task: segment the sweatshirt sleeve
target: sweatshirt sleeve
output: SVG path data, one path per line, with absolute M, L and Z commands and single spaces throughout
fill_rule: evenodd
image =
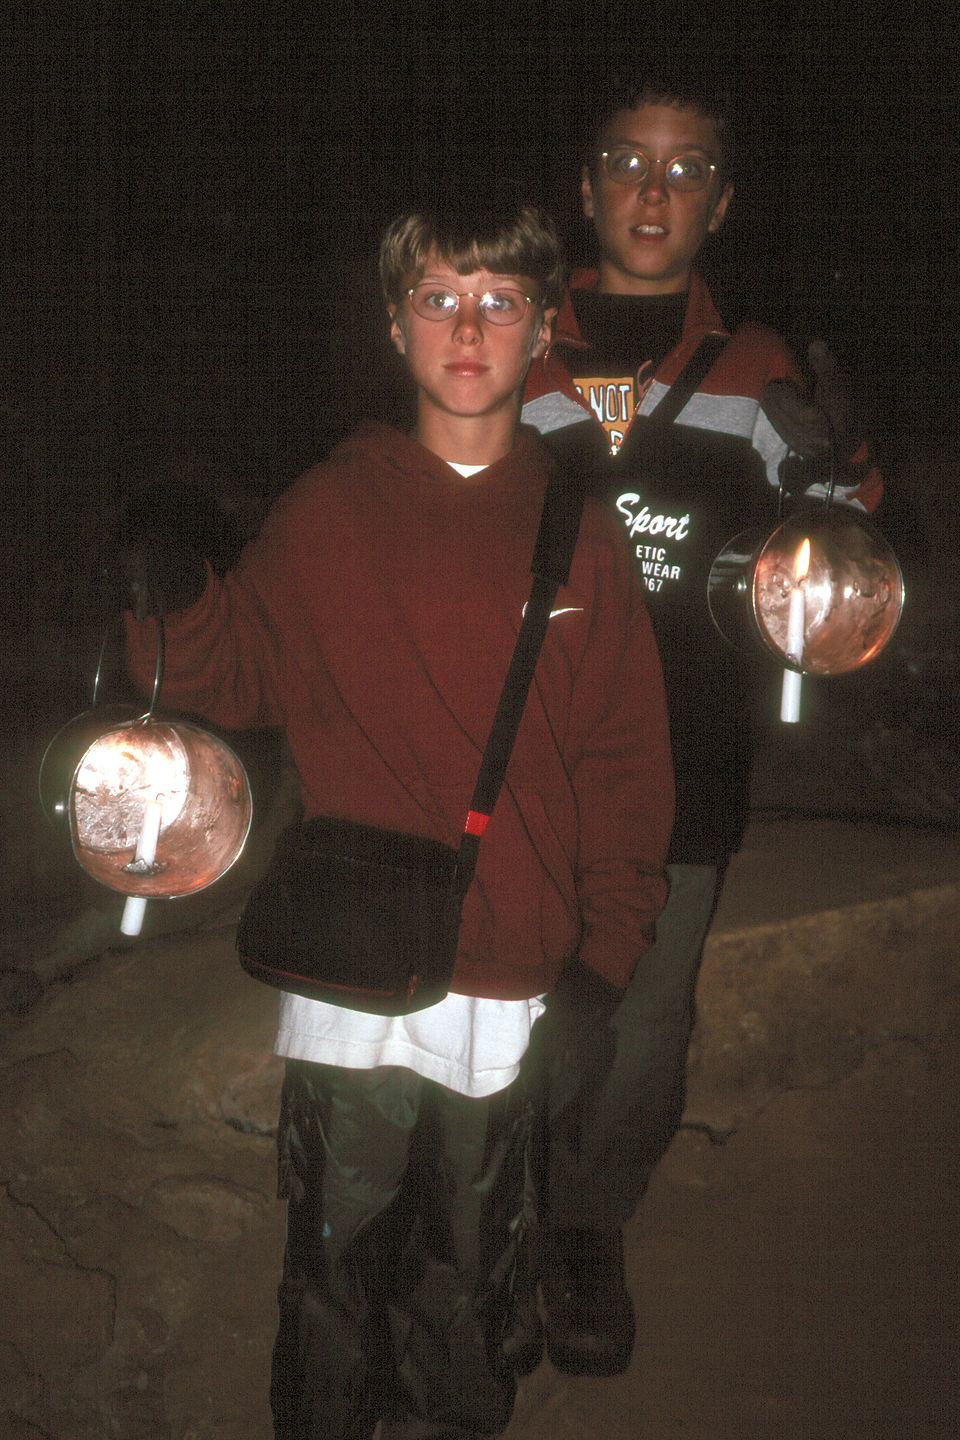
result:
M 287 592 L 297 527 L 282 501 L 268 518 L 260 535 L 245 548 L 236 568 L 220 579 L 208 564 L 205 589 L 191 609 L 169 615 L 165 621 L 165 665 L 160 697 L 162 704 L 193 711 L 226 728 L 236 729 L 280 725 L 284 722 L 298 641 L 295 606 Z M 155 622 L 151 619 L 138 623 L 126 615 L 127 664 L 132 677 L 146 692 L 153 683 L 156 648 Z
M 674 790 L 667 715 L 661 669 L 651 626 L 627 549 L 617 527 L 611 524 L 608 543 L 598 559 L 597 594 L 590 652 L 578 683 L 594 692 L 596 722 L 582 749 L 573 777 L 580 815 L 580 847 L 577 879 L 582 921 L 581 960 L 614 985 L 624 988 L 641 954 L 652 944 L 654 923 L 666 900 L 665 858 L 673 820 Z

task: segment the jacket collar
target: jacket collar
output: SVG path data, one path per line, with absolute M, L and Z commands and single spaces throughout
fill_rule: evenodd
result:
M 679 350 L 686 355 L 707 334 L 717 333 L 728 335 L 702 276 L 695 269 L 691 274 L 688 298 Z M 570 294 L 577 290 L 596 290 L 599 278 L 598 271 L 589 269 L 577 269 L 571 272 L 567 289 L 557 317 L 553 344 L 567 344 L 579 349 L 587 348 L 587 344 L 580 335 Z

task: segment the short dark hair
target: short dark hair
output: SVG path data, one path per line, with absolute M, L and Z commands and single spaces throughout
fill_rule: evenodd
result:
M 432 253 L 463 275 L 483 267 L 495 273 L 528 276 L 538 284 L 540 305 L 544 308 L 559 306 L 563 291 L 564 275 L 560 243 L 554 221 L 538 206 L 523 204 L 507 209 L 476 208 L 455 205 L 449 208 L 406 213 L 395 218 L 383 235 L 380 251 L 380 276 L 385 297 L 390 303 L 399 304 L 410 285 L 419 279 Z
M 586 151 L 583 162 L 593 171 L 600 151 L 600 140 L 614 114 L 621 110 L 635 110 L 645 105 L 670 105 L 676 108 L 690 109 L 713 121 L 721 148 L 721 174 L 724 181 L 731 177 L 735 155 L 734 118 L 734 101 L 729 89 L 711 82 L 701 74 L 665 69 L 661 71 L 635 70 L 626 65 L 612 75 L 609 85 L 596 107 L 586 133 Z

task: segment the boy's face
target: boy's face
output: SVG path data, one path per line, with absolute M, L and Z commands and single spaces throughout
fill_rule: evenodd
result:
M 496 274 L 483 269 L 464 276 L 434 255 L 429 256 L 422 275 L 410 278 L 410 286 L 427 284 L 455 292 L 461 296 L 455 314 L 443 319 L 425 318 L 414 310 L 409 295 L 398 305 L 390 305 L 391 337 L 398 351 L 404 355 L 418 388 L 420 418 L 452 420 L 506 414 L 514 424 L 518 400 L 531 359 L 542 355 L 550 340 L 550 325 L 556 310 L 542 311 L 537 303 L 529 306 L 519 322 L 498 326 L 483 317 L 476 301 L 487 291 L 505 287 L 537 299 L 537 288 L 529 276 Z
M 714 121 L 694 110 L 663 104 L 646 104 L 635 110 L 616 111 L 603 133 L 591 171 L 585 166 L 582 178 L 583 211 L 593 221 L 601 252 L 599 290 L 604 293 L 665 294 L 686 291 L 693 262 L 706 237 L 720 226 L 733 190 L 714 173 L 702 191 L 679 191 L 666 184 L 664 164 L 679 155 L 694 155 L 719 166 L 723 159 Z M 638 185 L 614 181 L 605 171 L 599 154 L 623 145 L 641 151 L 651 163 L 646 179 Z

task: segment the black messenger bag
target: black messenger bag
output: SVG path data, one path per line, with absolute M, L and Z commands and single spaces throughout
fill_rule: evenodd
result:
M 447 994 L 454 967 L 463 899 L 474 875 L 480 840 L 499 793 L 558 588 L 567 581 L 582 510 L 583 489 L 579 481 L 556 472 L 548 484 L 532 565 L 533 585 L 489 737 L 458 850 L 431 839 L 322 816 L 294 825 L 280 837 L 268 872 L 250 894 L 238 924 L 237 944 L 241 965 L 253 977 L 283 990 L 361 1011 L 387 1015 L 408 1014 L 438 1002 Z

